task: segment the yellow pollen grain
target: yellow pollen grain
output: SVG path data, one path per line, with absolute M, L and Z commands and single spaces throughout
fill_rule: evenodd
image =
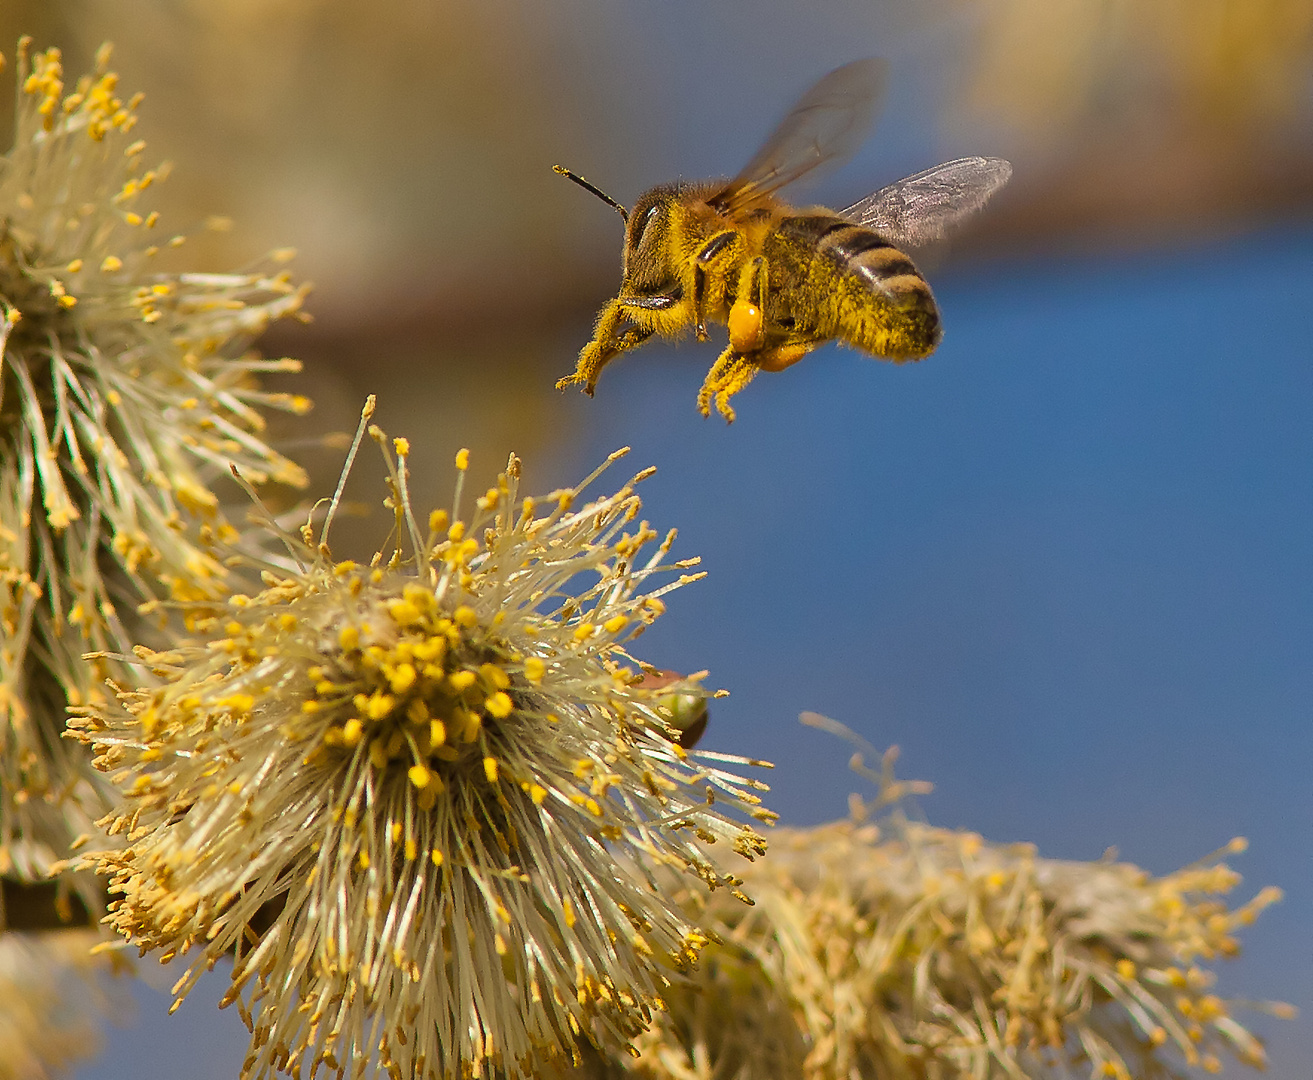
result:
M 513 710 L 513 702 L 509 695 L 503 691 L 499 691 L 486 699 L 484 707 L 488 714 L 498 719 L 505 719 Z

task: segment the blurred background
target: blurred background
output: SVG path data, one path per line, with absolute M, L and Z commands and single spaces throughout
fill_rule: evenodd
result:
M 796 723 L 803 708 L 834 715 L 879 746 L 901 745 L 903 774 L 937 782 L 921 808 L 933 823 L 975 829 L 993 841 L 1033 840 L 1048 857 L 1094 859 L 1108 850 L 1161 874 L 1244 834 L 1244 895 L 1273 883 L 1288 895 L 1244 936 L 1244 956 L 1223 968 L 1221 994 L 1295 1002 L 1306 1019 L 1253 1022 L 1270 1043 L 1272 1077 L 1301 1080 L 1313 1058 L 1313 724 L 1313 5 L 1307 0 L 770 0 L 552 0 L 135 0 L 7 0 L 0 8 L 0 49 L 24 33 L 64 48 L 73 75 L 110 39 L 125 89 L 146 91 L 142 136 L 177 168 L 156 201 L 172 229 L 201 233 L 186 250 L 193 268 L 239 268 L 272 247 L 296 246 L 316 321 L 271 332 L 263 347 L 307 361 L 296 388 L 318 402 L 308 422 L 284 425 L 288 444 L 352 426 L 367 392 L 380 395 L 379 423 L 411 438 L 418 503 L 448 500 L 456 448 L 473 447 L 475 481 L 490 481 L 513 448 L 524 457 L 528 491 L 573 482 L 620 444 L 636 451 L 605 485 L 655 463 L 645 508 L 657 527 L 679 526 L 677 553 L 702 555 L 709 579 L 671 597 L 670 612 L 642 641 L 644 658 L 732 690 L 715 708 L 706 746 L 775 759 L 773 805 L 789 824 L 810 824 L 844 815 L 849 747 Z M 561 161 L 627 204 L 654 182 L 734 174 L 796 97 L 827 70 L 866 54 L 890 60 L 889 90 L 875 137 L 803 200 L 842 206 L 901 176 L 967 153 L 1009 157 L 1014 181 L 929 272 L 945 315 L 945 344 L 923 364 L 895 367 L 830 347 L 743 393 L 734 427 L 697 415 L 694 395 L 720 345 L 650 346 L 607 369 L 594 400 L 555 391 L 620 277 L 617 215 L 550 171 Z M 212 1012 L 224 980 L 214 977 L 166 1022 L 167 995 L 136 987 L 136 1019 L 108 1033 L 105 1056 L 77 1076 L 234 1078 L 248 1038 L 235 1014 Z M 322 495 L 335 481 L 341 452 L 301 451 Z M 387 529 L 379 514 L 337 534 L 358 555 Z M 377 468 L 363 458 L 355 490 L 374 502 Z M 227 232 L 201 228 L 213 214 L 236 222 Z

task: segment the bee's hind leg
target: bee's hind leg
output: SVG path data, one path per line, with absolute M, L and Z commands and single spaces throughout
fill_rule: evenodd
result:
M 642 344 L 653 334 L 649 331 L 633 325 L 617 335 L 616 331 L 626 316 L 625 308 L 616 300 L 612 300 L 603 309 L 598 319 L 593 338 L 580 352 L 575 372 L 559 380 L 556 384 L 556 389 L 564 389 L 571 385 L 581 385 L 584 393 L 592 396 L 602 368 L 611 360 L 625 351 Z
M 731 424 L 737 414 L 728 403 L 729 398 L 746 387 L 760 369 L 755 362 L 742 356 L 731 346 L 724 351 L 710 370 L 698 395 L 698 409 L 704 417 L 709 417 L 713 399 L 719 413 Z

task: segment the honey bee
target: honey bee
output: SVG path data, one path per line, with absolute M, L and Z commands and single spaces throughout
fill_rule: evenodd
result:
M 728 423 L 736 416 L 728 401 L 762 371 L 781 371 L 830 339 L 895 362 L 921 359 L 933 351 L 942 336 L 939 312 L 928 284 L 904 250 L 935 241 L 979 209 L 1010 178 L 1011 164 L 999 158 L 971 157 L 950 161 L 894 183 L 837 212 L 823 207 L 793 208 L 776 195 L 787 184 L 846 159 L 866 136 L 883 82 L 884 63 L 866 58 L 833 70 L 802 97 L 744 169 L 733 180 L 662 184 L 641 196 L 630 211 L 579 176 L 558 165 L 555 169 L 617 209 L 626 222 L 621 289 L 599 312 L 592 340 L 582 349 L 574 373 L 557 382 L 558 389 L 577 384 L 591 397 L 604 365 L 656 335 L 673 339 L 691 327 L 699 341 L 707 340 L 708 321 L 727 325 L 729 344 L 711 368 L 697 397 L 704 418 L 714 405 Z

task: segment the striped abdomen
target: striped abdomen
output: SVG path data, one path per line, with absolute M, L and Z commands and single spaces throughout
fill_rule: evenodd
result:
M 834 296 L 834 325 L 825 329 L 856 347 L 888 359 L 910 359 L 923 357 L 933 350 L 941 338 L 939 315 L 930 287 L 908 256 L 878 234 L 836 215 L 809 214 L 793 217 L 781 223 L 778 233 L 822 257 L 808 269 L 807 277 L 817 285 L 834 274 L 831 291 Z

